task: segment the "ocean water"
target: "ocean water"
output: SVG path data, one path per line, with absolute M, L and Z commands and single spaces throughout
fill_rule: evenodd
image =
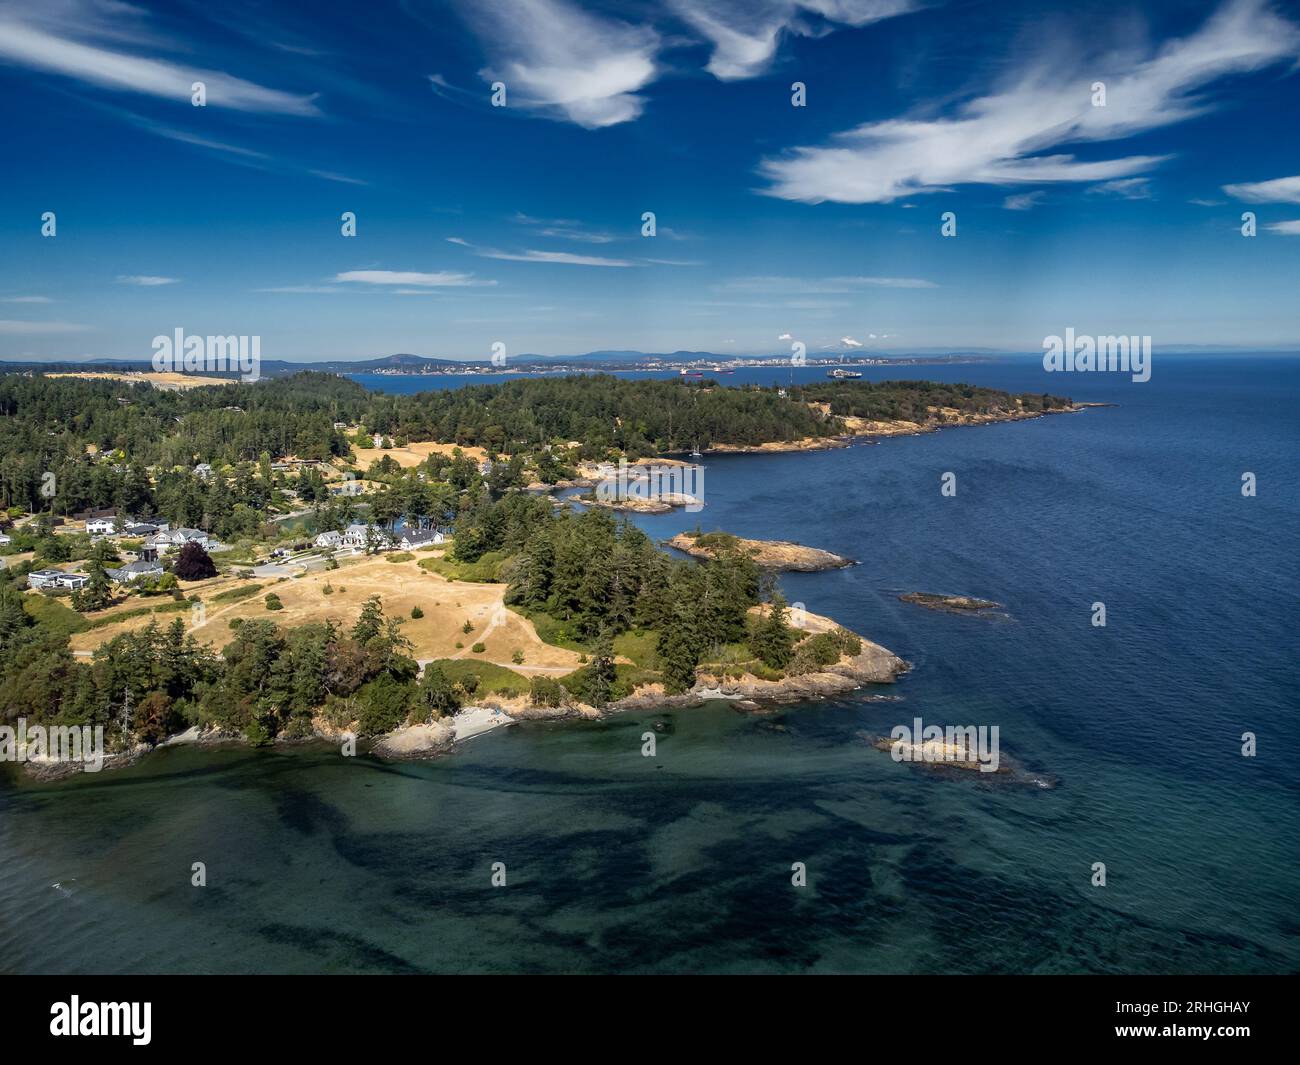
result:
M 0 785 L 0 972 L 1293 972 L 1300 968 L 1300 766 L 1291 749 L 1300 711 L 1300 562 L 1300 359 L 1280 357 L 1159 358 L 1146 385 L 1115 375 L 1045 375 L 1035 361 L 868 372 L 870 376 L 920 376 L 1055 393 L 1117 405 L 1017 424 L 954 430 L 825 453 L 706 458 L 704 512 L 637 519 L 656 538 L 696 526 L 808 543 L 856 558 L 850 570 L 781 578 L 787 595 L 893 649 L 915 667 L 899 684 L 756 715 L 718 704 L 688 710 L 618 715 L 598 723 L 529 723 L 481 736 L 438 761 L 397 764 L 339 757 L 332 748 L 160 752 L 127 769 L 50 785 Z M 919 716 L 928 724 L 999 726 L 1001 755 L 1054 788 L 895 763 L 867 741 Z M 1004 618 L 961 617 L 919 609 L 896 599 L 905 590 L 974 594 L 1006 604 Z M 376 387 L 429 388 L 425 379 L 377 378 Z M 192 862 L 206 863 L 208 886 L 190 886 Z M 656 757 L 640 755 L 646 730 L 658 729 Z M 1257 757 L 1241 756 L 1242 733 L 1257 735 Z M 1258 477 L 1257 497 L 1241 496 L 1244 471 Z M 940 495 L 943 473 L 957 474 L 957 496 Z M 1091 625 L 1093 602 L 1106 604 L 1107 627 Z M 807 886 L 791 885 L 794 862 L 806 864 Z M 506 886 L 490 882 L 496 862 L 505 863 Z M 1106 865 L 1106 886 L 1091 884 L 1096 862 Z M 766 369 L 733 378 L 771 381 Z

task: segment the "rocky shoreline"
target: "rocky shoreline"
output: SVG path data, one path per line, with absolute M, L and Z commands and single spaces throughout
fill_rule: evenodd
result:
M 770 682 L 749 674 L 732 679 L 701 673 L 690 691 L 668 696 L 659 683 L 643 686 L 628 696 L 601 709 L 573 701 L 553 707 L 538 706 L 523 698 L 486 698 L 451 717 L 416 725 L 407 725 L 371 739 L 361 739 L 318 718 L 313 721 L 313 732 L 307 736 L 275 739 L 272 748 L 320 741 L 338 744 L 355 741 L 358 749 L 392 761 L 425 759 L 446 754 L 461 743 L 493 729 L 523 721 L 600 720 L 620 712 L 685 708 L 721 700 L 732 702 L 739 710 L 758 711 L 768 706 L 843 695 L 868 685 L 894 683 L 911 665 L 881 646 L 863 638 L 860 652 L 814 672 Z M 153 745 L 141 744 L 129 751 L 105 755 L 103 768 L 120 768 L 132 764 L 153 751 L 177 747 L 251 746 L 241 733 L 195 726 Z M 40 782 L 52 782 L 83 771 L 80 763 L 22 763 L 27 778 Z M 809 614 L 809 631 L 825 631 L 835 625 L 832 620 Z
M 708 534 L 703 537 L 696 534 L 682 532 L 665 541 L 667 545 L 694 557 L 711 560 L 717 553 L 717 547 L 706 541 L 709 537 L 718 538 L 717 543 L 732 546 L 751 557 L 758 567 L 775 571 L 806 572 L 817 572 L 848 567 L 855 564 L 852 560 L 821 549 L 808 547 L 793 542 L 747 539 L 723 533 Z

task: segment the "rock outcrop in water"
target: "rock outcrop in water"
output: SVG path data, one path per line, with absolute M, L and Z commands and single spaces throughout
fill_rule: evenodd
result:
M 852 560 L 824 550 L 804 546 L 793 542 L 746 539 L 722 532 L 703 534 L 683 532 L 666 541 L 667 545 L 694 557 L 712 560 L 720 551 L 738 550 L 752 558 L 759 567 L 775 571 L 814 572 L 844 568 L 855 564 Z
M 899 595 L 900 600 L 930 609 L 958 613 L 972 613 L 1000 609 L 1002 604 L 992 601 L 966 596 L 937 594 L 918 592 L 911 592 Z

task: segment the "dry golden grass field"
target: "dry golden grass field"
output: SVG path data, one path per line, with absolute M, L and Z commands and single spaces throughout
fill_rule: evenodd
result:
M 450 456 L 459 445 L 433 442 L 414 442 L 405 447 L 395 447 L 384 449 L 353 447 L 357 466 L 364 471 L 374 462 L 388 454 L 403 469 L 418 466 L 432 454 L 439 453 Z M 465 446 L 460 448 L 464 455 L 476 462 L 484 461 L 488 457 L 485 449 L 475 446 Z
M 203 623 L 192 630 L 196 638 L 219 650 L 234 637 L 228 622 L 234 618 L 271 620 L 285 629 L 330 618 L 350 629 L 367 597 L 379 595 L 386 616 L 403 619 L 402 632 L 414 645 L 412 655 L 421 661 L 445 657 L 492 662 L 525 675 L 563 675 L 580 666 L 578 653 L 541 642 L 531 622 L 503 606 L 504 585 L 454 582 L 419 568 L 416 560 L 389 562 L 383 554 L 342 561 L 338 570 L 321 570 L 293 579 L 223 577 L 182 586 L 185 594 L 198 593 L 205 604 Z M 87 653 L 120 633 L 147 626 L 151 617 L 141 615 L 73 635 L 72 650 Z M 163 597 L 147 599 L 133 595 L 127 602 L 89 616 L 93 620 L 171 601 Z M 250 597 L 225 603 L 211 601 L 218 593 L 255 583 L 263 587 Z M 153 616 L 162 628 L 176 617 L 191 620 L 188 611 Z M 272 591 L 281 598 L 283 610 L 267 611 L 264 599 Z M 480 641 L 486 645 L 484 653 L 474 654 L 471 647 Z M 523 652 L 523 664 L 511 661 L 516 649 Z M 415 620 L 409 615 L 417 605 L 425 615 Z M 461 630 L 467 619 L 474 627 L 468 635 Z

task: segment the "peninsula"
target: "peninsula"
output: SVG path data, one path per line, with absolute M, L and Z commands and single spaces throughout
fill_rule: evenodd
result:
M 164 389 L 128 378 L 49 377 L 34 373 L 0 375 L 0 503 L 8 512 L 0 543 L 0 720 L 105 728 L 113 755 L 126 758 L 178 737 L 230 738 L 257 744 L 351 735 L 374 739 L 410 729 L 459 738 L 508 719 L 603 714 L 623 708 L 728 698 L 740 705 L 829 694 L 892 680 L 908 667 L 888 650 L 821 617 L 792 613 L 759 577 L 762 570 L 810 571 L 849 565 L 850 559 L 785 541 L 744 540 L 725 533 L 685 534 L 670 541 L 697 561 L 672 559 L 635 526 L 601 508 L 569 510 L 545 493 L 562 485 L 599 484 L 634 467 L 686 468 L 669 453 L 842 446 L 863 419 L 916 426 L 1011 420 L 1077 409 L 1068 399 L 938 383 L 843 380 L 782 389 L 590 375 L 525 379 L 412 395 L 382 395 L 333 374 L 305 373 L 266 381 Z
M 723 532 L 702 533 L 697 530 L 678 534 L 666 541 L 668 546 L 697 558 L 714 559 L 720 551 L 738 551 L 752 559 L 758 567 L 772 571 L 815 572 L 848 567 L 854 564 L 852 560 L 831 552 L 786 541 L 747 539 Z

